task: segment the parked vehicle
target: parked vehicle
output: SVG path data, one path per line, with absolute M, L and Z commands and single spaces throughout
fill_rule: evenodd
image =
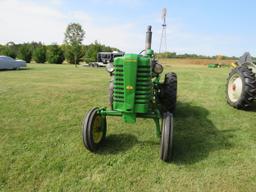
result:
M 6 70 L 19 69 L 27 66 L 26 62 L 22 60 L 16 60 L 10 57 L 6 56 L 0 56 L 0 70 Z
M 122 52 L 99 52 L 97 55 L 97 60 L 98 61 L 89 63 L 89 67 L 107 67 L 105 66 L 109 63 L 113 63 L 114 62 L 114 58 L 124 56 L 124 53 Z

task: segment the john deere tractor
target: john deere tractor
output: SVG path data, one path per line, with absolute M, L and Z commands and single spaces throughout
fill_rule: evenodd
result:
M 240 109 L 246 109 L 250 107 L 255 99 L 256 99 L 256 64 L 253 60 L 250 54 L 250 53 L 247 52 L 235 63 L 232 64 L 233 68 L 229 75 L 228 80 L 227 78 L 226 92 L 226 96 L 228 104 L 235 108 Z
M 160 158 L 164 161 L 168 162 L 172 159 L 173 133 L 173 112 L 175 111 L 177 94 L 177 75 L 173 72 L 165 74 L 164 82 L 160 82 L 160 75 L 163 71 L 163 67 L 155 58 L 154 52 L 151 48 L 152 33 L 151 26 L 149 26 L 146 35 L 146 48 L 139 54 L 124 54 L 126 55 L 114 59 L 114 63 L 108 63 L 107 70 L 112 77 L 109 90 L 110 104 L 110 108 L 102 107 L 96 107 L 87 112 L 83 121 L 83 129 L 82 134 L 84 146 L 91 152 L 96 153 L 100 146 L 104 145 L 104 141 L 106 137 L 107 127 L 106 117 L 114 116 L 118 116 L 122 118 L 124 122 L 134 124 L 137 118 L 149 118 L 154 120 L 156 127 L 156 132 L 159 137 L 161 137 L 160 146 Z

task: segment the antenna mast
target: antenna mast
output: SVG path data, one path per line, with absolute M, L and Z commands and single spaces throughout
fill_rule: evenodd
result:
M 167 52 L 167 40 L 166 29 L 167 27 L 166 22 L 167 10 L 165 7 L 162 11 L 162 20 L 163 22 L 162 27 L 162 31 L 160 43 L 159 53 L 163 52 Z

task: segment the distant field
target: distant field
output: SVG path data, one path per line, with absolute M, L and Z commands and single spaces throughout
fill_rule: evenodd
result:
M 161 62 L 165 64 L 172 65 L 205 65 L 218 63 L 219 62 L 215 59 L 189 59 L 183 58 L 185 59 L 160 59 Z M 235 61 L 233 60 L 223 60 L 219 63 L 223 64 L 227 64 L 228 65 Z
M 203 65 L 197 65 L 191 60 L 170 60 L 170 64 L 165 68 L 165 72 L 174 70 L 178 75 L 178 102 L 174 125 L 174 162 L 169 165 L 159 160 L 159 139 L 155 136 L 154 121 L 139 119 L 136 125 L 129 125 L 124 123 L 118 118 L 108 118 L 108 130 L 106 144 L 97 154 L 92 154 L 84 149 L 81 136 L 81 121 L 86 111 L 96 106 L 106 106 L 108 101 L 107 91 L 109 76 L 104 69 L 76 67 L 69 65 L 44 65 L 29 64 L 29 70 L 11 71 L 0 71 L 0 191 L 101 191 L 132 191 L 137 192 L 146 191 L 172 191 L 233 192 L 239 191 L 248 192 L 256 192 L 256 103 L 252 111 L 239 111 L 227 106 L 225 99 L 225 82 L 229 68 L 209 69 Z

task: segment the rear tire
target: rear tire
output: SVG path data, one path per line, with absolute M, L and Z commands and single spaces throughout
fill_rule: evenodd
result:
M 85 116 L 82 128 L 83 129 L 82 132 L 83 141 L 85 148 L 92 152 L 96 152 L 96 151 L 101 145 L 105 139 L 106 135 L 107 128 L 106 117 L 104 116 L 100 116 L 98 113 L 99 108 L 94 108 L 90 110 Z
M 160 90 L 160 98 L 159 96 L 161 107 L 161 111 L 163 112 L 167 112 L 174 113 L 176 108 L 177 96 L 177 77 L 176 73 L 171 72 L 173 73 L 168 73 L 165 75 L 165 79 L 163 84 L 161 85 Z
M 253 73 L 252 70 L 245 66 L 238 66 L 231 71 L 227 80 L 226 89 L 226 93 L 227 103 L 233 107 L 239 109 L 244 109 L 249 108 L 252 104 L 253 101 L 256 97 L 256 74 Z
M 162 132 L 161 141 L 160 152 L 160 156 L 161 160 L 165 161 L 166 162 L 170 162 L 173 158 L 173 116 L 171 113 L 167 112 L 168 113 L 165 113 L 163 118 L 162 125 Z

